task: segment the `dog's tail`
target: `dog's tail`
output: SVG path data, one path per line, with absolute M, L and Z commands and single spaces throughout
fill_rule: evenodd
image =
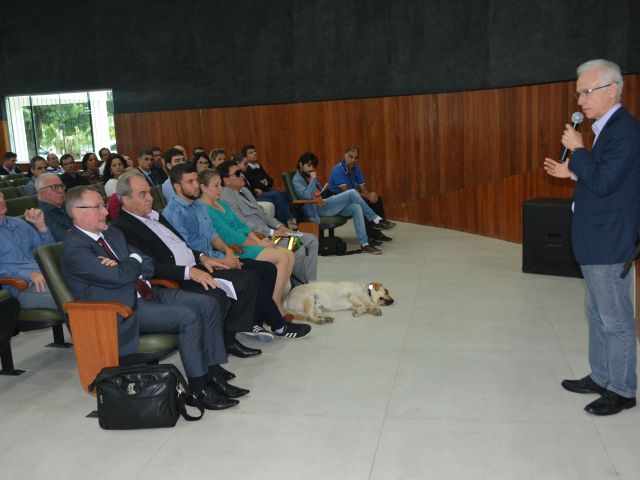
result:
M 286 308 L 284 308 L 286 314 L 291 315 L 293 318 L 293 320 L 297 320 L 302 321 L 307 320 L 307 316 L 298 312 L 292 311 Z

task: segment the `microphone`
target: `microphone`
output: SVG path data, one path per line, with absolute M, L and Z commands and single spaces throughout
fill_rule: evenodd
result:
M 571 118 L 572 126 L 575 130 L 579 130 L 579 127 L 584 118 L 583 113 L 579 112 L 574 112 Z M 560 156 L 559 163 L 564 163 L 568 155 L 569 151 L 567 148 L 563 148 Z

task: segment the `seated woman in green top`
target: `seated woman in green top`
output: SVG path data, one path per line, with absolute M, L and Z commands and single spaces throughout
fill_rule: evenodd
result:
M 244 251 L 239 257 L 271 262 L 276 266 L 277 274 L 273 297 L 276 304 L 283 311 L 281 304 L 282 293 L 291 275 L 295 261 L 295 257 L 291 251 L 278 247 L 266 239 L 260 239 L 252 232 L 250 228 L 238 218 L 228 205 L 219 199 L 222 189 L 220 176 L 215 169 L 205 169 L 199 173 L 198 178 L 201 189 L 200 200 L 207 205 L 207 212 L 217 232 L 226 244 L 233 244 L 241 246 Z

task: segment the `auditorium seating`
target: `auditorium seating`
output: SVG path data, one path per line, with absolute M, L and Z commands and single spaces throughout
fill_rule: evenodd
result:
M 33 208 L 37 208 L 37 201 L 34 197 L 30 196 L 21 196 L 16 198 L 6 199 L 7 213 L 8 216 L 13 216 L 15 217 L 23 215 L 26 209 Z
M 0 188 L 0 193 L 2 193 L 5 199 L 6 200 L 19 197 L 20 195 L 17 188 L 13 186 L 7 186 Z

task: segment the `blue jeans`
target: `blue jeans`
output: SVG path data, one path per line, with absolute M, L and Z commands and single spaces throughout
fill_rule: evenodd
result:
M 48 288 L 45 292 L 37 292 L 35 284 L 31 284 L 28 288 L 21 292 L 18 298 L 21 308 L 26 309 L 48 309 L 57 310 L 58 308 Z
M 621 280 L 620 275 L 624 264 L 614 264 L 610 265 L 580 265 L 586 282 L 586 312 L 589 323 L 589 357 L 592 379 L 598 384 L 624 397 L 635 397 L 637 385 L 636 368 L 636 328 L 630 292 L 631 274 Z
M 351 216 L 361 246 L 369 243 L 364 218 L 371 221 L 378 216 L 366 203 L 358 192 L 354 190 L 349 190 L 330 197 L 325 200 L 327 204 L 317 207 L 317 216 L 327 216 L 338 215 Z M 316 222 L 319 223 L 319 217 Z M 312 220 L 316 221 L 313 217 Z
M 276 218 L 286 226 L 289 220 L 295 217 L 289 206 L 289 201 L 286 194 L 278 190 L 269 190 L 256 197 L 258 201 L 266 201 L 274 204 L 276 211 Z

